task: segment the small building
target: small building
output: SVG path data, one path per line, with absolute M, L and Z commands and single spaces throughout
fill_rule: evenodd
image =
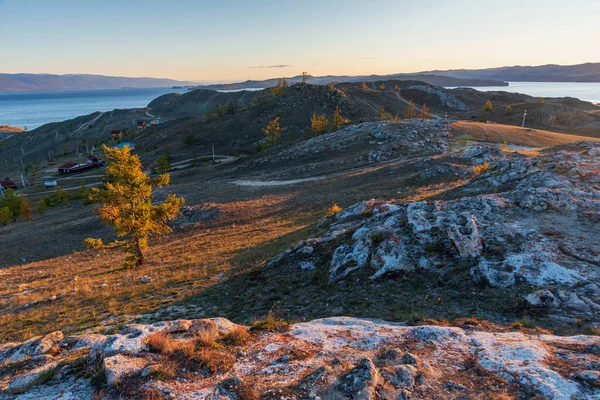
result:
M 61 174 L 67 174 L 83 172 L 92 169 L 99 168 L 104 165 L 104 161 L 98 157 L 93 155 L 89 155 L 87 161 L 84 163 L 68 163 L 58 167 L 58 172 Z
M 0 181 L 0 186 L 2 186 L 2 189 L 11 189 L 15 190 L 17 189 L 17 185 L 12 181 L 8 180 L 4 181 Z
M 144 129 L 148 126 L 147 125 L 146 121 L 137 121 L 137 129 Z
M 122 139 L 123 135 L 122 131 L 120 130 L 113 130 L 111 133 L 111 137 L 113 140 Z
M 114 146 L 114 148 L 117 148 L 122 149 L 126 147 L 128 147 L 130 150 L 131 151 L 135 149 L 135 144 L 134 144 L 130 142 L 123 142 Z
M 159 125 L 164 123 L 164 121 L 160 119 L 155 119 L 150 122 L 150 125 L 153 126 Z

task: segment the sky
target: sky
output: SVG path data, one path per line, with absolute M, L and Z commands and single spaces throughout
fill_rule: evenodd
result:
M 0 0 L 0 73 L 88 73 L 104 75 L 158 77 L 201 82 L 223 82 L 297 75 L 304 71 L 316 76 L 383 74 L 441 69 L 482 68 L 510 65 L 573 64 L 600 61 L 600 0 L 505 0 L 501 1 L 471 0 L 368 0 L 213 0 Z

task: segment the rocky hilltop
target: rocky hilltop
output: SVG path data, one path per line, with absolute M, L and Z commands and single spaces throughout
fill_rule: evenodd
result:
M 381 321 L 338 317 L 288 325 L 275 321 L 265 321 L 249 329 L 221 318 L 159 322 L 151 325 L 131 325 L 113 335 L 84 335 L 65 337 L 59 331 L 21 343 L 11 343 L 0 346 L 0 397 L 6 399 L 82 399 L 86 398 L 193 399 L 233 400 L 238 399 L 400 399 L 423 398 L 458 399 L 515 398 L 592 399 L 600 397 L 600 338 L 595 336 L 561 337 L 530 330 L 510 331 L 494 326 L 477 326 L 477 320 L 461 320 L 461 326 L 408 326 Z

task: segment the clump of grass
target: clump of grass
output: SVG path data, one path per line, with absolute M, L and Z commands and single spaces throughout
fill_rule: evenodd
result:
M 236 326 L 223 335 L 221 339 L 222 342 L 227 345 L 243 345 L 249 340 L 250 336 L 247 328 L 243 326 Z
M 167 381 L 174 380 L 178 375 L 179 367 L 177 362 L 169 359 L 162 360 L 162 362 L 151 367 L 150 374 L 153 379 L 160 381 Z
M 149 346 L 151 350 L 164 355 L 170 355 L 174 350 L 174 344 L 172 339 L 169 335 L 162 332 L 156 332 L 149 335 L 145 340 L 145 344 Z
M 230 354 L 224 351 L 210 348 L 201 348 L 194 357 L 193 361 L 198 362 L 200 367 L 208 370 L 210 373 L 214 374 L 219 372 L 222 373 L 228 372 L 233 366 L 235 362 L 235 358 Z
M 291 325 L 287 321 L 277 318 L 271 309 L 264 319 L 255 320 L 250 330 L 253 331 L 273 332 L 277 332 L 281 333 L 289 331 L 290 327 L 288 326 Z
M 214 347 L 215 344 L 218 337 L 218 331 L 210 328 L 206 328 L 199 331 L 194 338 L 195 343 L 201 347 L 208 348 Z

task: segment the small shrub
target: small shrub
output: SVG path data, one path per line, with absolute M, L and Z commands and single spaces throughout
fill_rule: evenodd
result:
M 336 214 L 342 211 L 344 209 L 336 204 L 335 204 L 330 208 L 328 210 L 328 214 L 333 215 L 331 214 Z
M 474 172 L 479 175 L 488 171 L 492 168 L 491 167 L 487 162 L 483 162 L 485 163 L 472 167 L 474 168 Z
M 47 205 L 44 199 L 40 199 L 36 204 L 38 214 L 43 215 L 47 207 Z
M 87 237 L 84 241 L 85 244 L 88 248 L 93 249 L 100 249 L 104 247 L 104 245 L 102 239 L 88 238 Z
M 2 207 L 4 208 L 0 208 L 0 224 L 4 226 L 5 226 L 13 221 L 13 215 L 9 208 L 7 207 Z

